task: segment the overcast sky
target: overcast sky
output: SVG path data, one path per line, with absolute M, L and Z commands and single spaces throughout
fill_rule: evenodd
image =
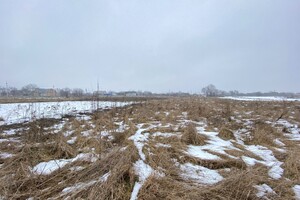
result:
M 87 1 L 77 0 L 0 0 L 0 85 L 4 86 L 6 81 L 11 86 L 20 87 L 29 83 L 34 83 L 41 87 L 77 87 L 95 91 L 98 78 L 101 90 L 147 90 L 155 92 L 181 91 L 190 92 L 200 92 L 201 88 L 211 83 L 224 90 L 238 90 L 243 92 L 260 91 L 300 91 L 300 0 L 150 0 L 91 0 Z

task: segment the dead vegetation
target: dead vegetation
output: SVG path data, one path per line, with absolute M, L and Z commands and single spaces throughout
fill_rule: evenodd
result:
M 98 111 L 88 116 L 88 120 L 83 117 L 65 116 L 60 120 L 44 119 L 22 124 L 0 126 L 0 151 L 12 155 L 5 158 L 0 157 L 0 198 L 13 199 L 130 199 L 135 184 L 139 181 L 139 177 L 135 170 L 134 163 L 141 159 L 140 153 L 135 143 L 130 139 L 138 130 L 140 124 L 144 138 L 137 141 L 143 143 L 142 152 L 146 157 L 144 162 L 157 172 L 164 175 L 158 177 L 153 174 L 144 182 L 138 194 L 138 199 L 259 199 L 255 186 L 267 183 L 277 194 L 264 194 L 267 199 L 292 199 L 294 194 L 291 188 L 300 182 L 299 143 L 288 139 L 284 134 L 292 134 L 290 128 L 277 124 L 278 120 L 287 120 L 294 124 L 299 125 L 298 112 L 294 112 L 300 106 L 296 103 L 272 102 L 240 102 L 227 100 L 196 98 L 176 98 L 174 99 L 156 99 L 124 107 Z M 219 173 L 225 178 L 221 181 L 211 185 L 201 184 L 182 178 L 182 171 L 179 166 L 188 163 L 197 166 L 201 166 Z M 201 133 L 200 126 L 207 131 L 218 132 L 218 138 L 226 144 L 231 142 L 235 149 L 225 149 L 223 154 L 218 152 L 214 149 L 205 149 L 205 153 L 220 157 L 216 160 L 195 157 L 188 154 L 187 150 L 191 145 L 200 147 L 212 143 L 212 139 Z M 284 172 L 281 179 L 275 180 L 268 176 L 268 167 L 258 162 L 263 162 L 263 158 L 246 149 L 246 146 L 262 146 L 273 151 L 273 156 L 283 163 Z M 71 160 L 82 154 L 92 155 L 94 159 L 75 160 L 61 167 L 49 174 L 37 174 L 32 169 L 39 163 L 57 160 Z M 248 157 L 258 161 L 252 166 L 248 166 L 241 157 Z M 4 132 L 18 128 L 15 134 L 9 135 Z M 276 138 L 283 142 L 283 146 L 275 142 Z M 100 178 L 107 175 L 105 180 Z
M 182 139 L 186 144 L 199 145 L 204 145 L 205 143 L 206 137 L 203 135 L 201 135 L 198 133 L 194 124 L 190 123 L 184 128 L 183 133 Z

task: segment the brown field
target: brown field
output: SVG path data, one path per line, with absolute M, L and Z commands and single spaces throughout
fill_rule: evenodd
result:
M 300 141 L 296 140 L 299 134 L 300 120 L 300 102 L 253 102 L 208 98 L 185 98 L 152 99 L 124 107 L 98 111 L 84 116 L 67 116 L 61 119 L 42 119 L 27 123 L 0 126 L 0 199 L 130 199 L 136 190 L 138 199 L 237 199 L 295 199 L 293 187 L 300 184 L 300 158 L 299 149 Z M 257 188 L 268 185 L 271 190 L 265 189 L 260 197 Z M 44 162 L 50 164 L 42 169 L 35 170 L 37 165 Z M 55 170 L 46 172 L 51 163 Z

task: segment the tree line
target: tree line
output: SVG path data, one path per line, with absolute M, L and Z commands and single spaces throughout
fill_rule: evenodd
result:
M 85 93 L 83 89 L 77 88 L 72 89 L 68 88 L 58 89 L 51 88 L 49 89 L 44 89 L 39 87 L 35 84 L 28 84 L 19 89 L 15 87 L 7 86 L 6 87 L 0 86 L 0 96 L 5 97 L 5 96 L 10 97 L 67 97 L 65 98 L 72 97 L 80 97 L 84 96 Z

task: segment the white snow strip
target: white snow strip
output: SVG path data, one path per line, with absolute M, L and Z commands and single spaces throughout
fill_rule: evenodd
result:
M 6 124 L 21 123 L 25 121 L 31 121 L 36 119 L 45 118 L 60 118 L 64 115 L 68 114 L 69 115 L 74 115 L 78 113 L 85 112 L 89 113 L 96 109 L 95 102 L 89 101 L 66 101 L 64 102 L 47 102 L 25 103 L 20 103 L 0 104 L 0 117 L 4 119 L 4 123 Z M 99 102 L 100 108 L 105 108 L 120 107 L 133 103 L 131 102 Z
M 107 137 L 107 140 L 110 141 L 114 139 L 114 137 L 108 132 L 110 131 L 104 130 L 106 131 L 102 131 L 100 132 L 100 136 L 103 140 L 103 138 Z
M 144 125 L 141 124 L 137 126 L 138 128 L 137 132 L 128 139 L 133 140 L 134 143 L 142 160 L 145 160 L 145 155 L 142 150 L 143 150 L 144 144 L 147 140 L 148 142 L 149 133 L 146 133 L 142 134 L 143 130 L 144 131 L 148 129 L 144 129 L 140 128 Z
M 115 124 L 119 126 L 115 131 L 121 133 L 123 133 L 126 129 L 128 126 L 129 125 L 124 124 L 124 121 L 120 121 L 122 122 L 115 122 Z
M 66 165 L 76 161 L 82 161 L 95 162 L 97 159 L 96 155 L 89 153 L 82 153 L 71 159 L 63 159 L 55 160 L 51 160 L 47 162 L 42 162 L 38 164 L 31 170 L 34 174 L 43 175 L 48 175 L 57 170 L 62 168 Z
M 288 133 L 283 134 L 291 140 L 298 141 L 300 141 L 300 129 L 297 124 L 293 124 L 283 119 L 278 120 L 275 124 L 274 122 L 273 126 L 279 125 L 285 127 L 288 131 Z
M 158 143 L 154 146 L 157 147 L 169 148 L 173 147 L 171 145 L 167 144 Z
M 296 141 L 300 141 L 300 134 L 283 134 L 291 140 Z
M 5 159 L 10 158 L 14 156 L 14 154 L 6 153 L 0 153 L 0 158 Z
M 235 150 L 239 151 L 241 150 L 235 147 L 234 147 L 231 141 L 226 141 L 218 137 L 218 132 L 207 132 L 204 127 L 197 127 L 197 129 L 198 133 L 204 135 L 209 139 L 206 141 L 208 144 L 201 146 L 188 145 L 188 154 L 202 159 L 211 160 L 216 160 L 221 158 L 217 156 L 207 152 L 208 150 L 221 154 L 225 155 L 231 158 L 237 159 L 237 157 L 232 156 L 225 152 L 225 150 Z
M 185 179 L 190 180 L 197 183 L 211 185 L 215 184 L 223 180 L 223 178 L 216 170 L 212 170 L 201 166 L 194 165 L 190 163 L 187 163 L 179 166 L 182 171 L 181 177 Z
M 168 133 L 156 132 L 154 133 L 150 136 L 157 137 L 178 137 L 181 135 L 173 133 Z
M 81 132 L 81 135 L 85 137 L 89 137 L 92 132 L 92 130 L 89 130 Z
M 261 184 L 263 185 L 258 185 L 254 186 L 258 191 L 256 195 L 258 198 L 262 198 L 267 195 L 272 194 L 270 195 L 274 195 L 276 194 L 271 187 L 266 184 Z
M 243 156 L 241 157 L 243 161 L 244 161 L 247 166 L 253 166 L 257 163 L 264 163 L 261 161 L 259 161 L 253 158 L 247 156 Z
M 69 143 L 70 145 L 75 143 L 77 139 L 77 137 L 72 137 L 71 139 L 67 141 L 68 145 Z
M 67 131 L 62 134 L 66 137 L 67 137 L 71 136 L 74 132 L 74 130 L 70 130 L 72 131 Z
M 139 182 L 144 182 L 151 174 L 152 172 L 153 174 L 153 169 L 147 164 L 142 160 L 138 160 L 134 165 L 134 168 L 136 173 L 139 177 Z
M 201 146 L 197 146 L 189 145 L 188 148 L 187 153 L 192 156 L 202 159 L 207 160 L 219 160 L 222 159 L 218 156 L 210 153 L 204 150 L 203 149 Z
M 133 191 L 132 191 L 130 200 L 137 200 L 138 193 L 142 186 L 143 185 L 139 182 L 136 182 L 134 186 Z
M 64 192 L 64 194 L 78 191 L 83 190 L 97 183 L 98 182 L 103 182 L 107 181 L 107 180 L 110 175 L 109 171 L 108 173 L 107 173 L 102 176 L 97 180 L 93 180 L 88 182 L 82 183 L 78 183 L 72 186 L 64 188 L 62 191 L 63 194 Z
M 278 148 L 274 148 L 275 150 L 281 153 L 286 153 L 286 150 L 284 149 Z
M 9 130 L 5 130 L 2 134 L 5 136 L 11 136 L 16 134 L 16 132 L 21 130 L 23 129 L 11 129 Z
M 153 127 L 154 126 L 151 126 L 146 129 L 140 128 L 143 127 L 143 123 L 136 126 L 138 129 L 135 134 L 128 138 L 133 141 L 138 151 L 139 155 L 141 159 L 137 161 L 134 165 L 135 172 L 138 177 L 139 177 L 139 181 L 135 183 L 131 196 L 130 200 L 136 200 L 138 195 L 139 191 L 144 183 L 151 174 L 154 174 L 158 176 L 163 176 L 163 174 L 161 174 L 153 170 L 149 165 L 144 162 L 146 159 L 145 155 L 142 150 L 146 142 L 148 141 L 149 133 L 143 133 L 143 131 L 144 131 Z
M 235 130 L 234 135 L 236 140 L 238 144 L 244 145 L 244 138 L 245 136 L 249 136 L 249 133 L 247 129 L 240 129 L 236 131 Z
M 144 162 L 146 158 L 145 155 L 142 150 L 143 150 L 144 144 L 148 141 L 149 133 L 142 134 L 143 130 L 144 131 L 148 129 L 142 129 L 143 124 L 139 124 L 137 127 L 138 129 L 135 134 L 128 138 L 133 141 L 138 151 L 141 160 L 138 160 L 134 165 L 135 172 L 138 176 L 139 177 L 139 181 L 135 183 L 131 196 L 130 200 L 136 200 L 138 195 L 138 193 L 142 186 L 146 180 L 151 174 L 153 171 L 153 169 L 148 165 Z
M 66 121 L 63 121 L 59 123 L 54 125 L 51 127 L 49 128 L 52 129 L 54 133 L 57 133 L 61 131 L 65 125 L 66 123 Z M 68 133 L 64 133 L 65 136 L 68 136 L 66 134 Z
M 84 167 L 80 166 L 75 166 L 70 168 L 71 171 L 76 171 L 74 172 L 80 171 L 84 169 Z
M 77 118 L 75 119 L 85 121 L 90 121 L 91 120 L 91 116 L 87 115 L 79 115 L 75 117 Z
M 264 160 L 265 161 L 257 161 L 255 162 L 259 162 L 266 166 L 270 168 L 268 172 L 268 174 L 271 178 L 276 179 L 276 180 L 281 178 L 284 171 L 281 167 L 281 166 L 283 163 L 277 160 L 273 154 L 273 152 L 265 147 L 257 145 L 250 145 L 244 147 L 249 151 L 250 151 Z M 244 158 L 243 160 L 245 161 Z M 247 160 L 246 163 L 247 165 Z M 248 160 L 249 162 L 249 159 Z
M 8 138 L 6 139 L 0 139 L 0 143 L 5 142 L 11 142 L 18 143 L 21 141 L 15 138 Z
M 293 190 L 295 194 L 295 198 L 296 200 L 300 200 L 300 185 L 295 185 L 293 188 Z
M 135 171 L 139 178 L 139 181 L 135 183 L 135 185 L 132 192 L 130 200 L 136 200 L 138 195 L 138 193 L 140 189 L 148 177 L 152 174 L 154 170 L 142 160 L 138 160 L 134 165 L 134 167 Z
M 276 138 L 274 141 L 275 144 L 281 147 L 284 147 L 286 145 L 284 143 L 279 140 L 281 139 Z
M 292 98 L 278 97 L 257 97 L 253 96 L 249 97 L 245 96 L 237 97 L 232 97 L 228 96 L 230 97 L 221 97 L 219 98 L 226 99 L 236 100 L 243 101 L 300 101 L 300 99 L 294 98 L 296 99 Z

